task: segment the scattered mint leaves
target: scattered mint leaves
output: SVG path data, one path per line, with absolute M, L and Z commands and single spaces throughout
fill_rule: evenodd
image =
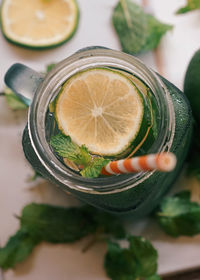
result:
M 24 261 L 31 253 L 34 247 L 38 244 L 40 240 L 31 237 L 26 229 L 22 228 L 15 234 L 15 235 L 10 238 L 5 246 L 6 247 L 0 248 L 0 267 L 5 270 L 13 267 L 18 263 Z
M 21 217 L 18 217 L 20 221 L 20 228 L 16 234 L 11 237 L 3 248 L 0 248 L 0 266 L 4 269 L 12 268 L 19 262 L 24 261 L 32 251 L 34 247 L 42 241 L 53 243 L 72 243 L 88 235 L 98 236 L 95 241 L 104 240 L 108 238 L 125 238 L 126 234 L 123 225 L 119 219 L 111 214 L 105 213 L 91 206 L 87 206 L 66 208 L 42 204 L 33 203 L 24 207 Z
M 120 0 L 114 10 L 113 13 L 112 19 L 114 27 L 118 35 L 123 51 L 132 54 L 136 54 L 150 50 L 151 50 L 157 47 L 162 37 L 167 31 L 172 29 L 172 25 L 164 24 L 159 21 L 153 16 L 145 13 L 143 9 L 135 3 L 130 0 Z
M 110 160 L 106 159 L 102 158 L 104 157 L 99 157 L 97 158 L 93 158 L 87 166 L 80 172 L 83 177 L 91 178 L 98 177 L 101 172 L 102 168 L 107 164 L 108 164 Z
M 187 2 L 186 6 L 183 7 L 178 10 L 177 10 L 176 14 L 181 14 L 189 12 L 195 10 L 200 9 L 200 0 L 187 0 Z
M 18 263 L 26 259 L 36 245 L 43 241 L 54 243 L 69 243 L 74 242 L 88 235 L 92 235 L 99 238 L 95 241 L 104 240 L 108 242 L 108 251 L 105 257 L 105 268 L 108 276 L 114 280 L 129 279 L 133 280 L 136 279 L 157 280 L 161 279 L 156 275 L 157 265 L 157 253 L 151 243 L 142 237 L 130 236 L 128 238 L 122 223 L 119 218 L 110 214 L 101 211 L 91 206 L 87 206 L 66 208 L 42 204 L 33 203 L 24 207 L 21 217 L 19 217 L 21 227 L 16 234 L 11 237 L 3 248 L 0 248 L 0 266 L 4 269 L 13 268 Z M 129 242 L 129 248 L 121 248 L 117 242 L 109 241 L 115 239 L 123 239 Z
M 13 92 L 10 88 L 6 87 L 4 90 L 4 95 L 6 99 L 8 106 L 13 110 L 23 110 L 28 108 L 28 106 Z
M 16 234 L 9 239 L 5 247 L 0 248 L 0 266 L 4 269 L 13 268 L 18 263 L 26 259 L 36 245 L 43 241 L 54 243 L 69 243 L 74 242 L 88 235 L 92 235 L 96 238 L 92 241 L 104 240 L 108 242 L 108 251 L 105 257 L 104 264 L 107 274 L 112 280 L 136 279 L 157 280 L 161 279 L 156 275 L 157 265 L 157 253 L 151 243 L 142 237 L 134 236 L 129 236 L 128 239 L 123 225 L 119 218 L 110 214 L 101 211 L 91 206 L 87 206 L 66 208 L 42 204 L 33 203 L 24 207 L 21 217 L 18 217 L 20 221 L 20 228 Z M 129 242 L 129 248 L 121 248 L 117 242 L 109 241 L 115 239 L 123 239 Z
M 108 242 L 108 251 L 106 255 L 104 264 L 107 274 L 111 279 L 116 280 L 131 279 L 129 280 L 144 279 L 160 279 L 156 276 L 157 266 L 157 253 L 156 251 L 149 241 L 142 237 L 138 236 L 129 236 L 128 240 L 129 242 L 129 248 L 121 248 L 118 243 L 114 242 Z
M 190 201 L 190 191 L 183 191 L 172 197 L 166 197 L 161 203 L 156 215 L 157 220 L 161 227 L 165 232 L 171 236 L 175 237 L 182 236 L 192 236 L 200 233 L 200 206 L 198 203 Z
M 102 167 L 106 165 L 109 161 L 110 160 L 105 159 L 102 157 L 95 157 L 93 158 L 89 153 L 88 149 L 83 145 L 80 147 L 76 144 L 72 142 L 70 136 L 66 136 L 61 133 L 51 137 L 50 144 L 54 150 L 58 155 L 71 161 L 78 165 L 82 166 L 83 168 L 81 172 L 80 172 L 82 176 L 89 178 L 92 178 L 97 177 L 100 175 Z

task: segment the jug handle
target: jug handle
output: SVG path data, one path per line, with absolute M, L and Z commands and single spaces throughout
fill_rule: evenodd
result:
M 37 72 L 34 70 L 22 64 L 18 63 L 11 65 L 6 74 L 4 79 L 6 84 L 10 89 L 14 91 L 14 92 L 25 104 L 29 106 L 38 87 L 44 79 L 45 75 Z

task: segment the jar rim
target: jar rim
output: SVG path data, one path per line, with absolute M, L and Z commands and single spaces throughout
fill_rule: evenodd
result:
M 60 185 L 66 190 L 71 189 L 82 192 L 97 194 L 108 194 L 120 192 L 132 188 L 136 186 L 154 174 L 155 170 L 150 172 L 140 172 L 136 174 L 125 174 L 117 176 L 98 178 L 85 178 L 66 168 L 57 158 L 50 148 L 46 139 L 45 128 L 45 124 L 46 114 L 50 101 L 65 81 L 71 76 L 89 66 L 93 67 L 100 64 L 105 66 L 110 65 L 126 70 L 133 71 L 138 76 L 154 87 L 154 92 L 160 100 L 160 104 L 162 108 L 162 116 L 161 120 L 162 124 L 162 133 L 156 141 L 157 152 L 169 151 L 173 141 L 175 130 L 175 116 L 172 101 L 168 90 L 162 80 L 156 73 L 149 69 L 137 58 L 119 51 L 109 49 L 100 47 L 92 47 L 92 48 L 81 50 L 60 62 L 48 73 L 44 80 L 38 88 L 35 94 L 29 110 L 28 123 L 29 136 L 34 150 L 38 157 L 41 163 L 51 176 L 53 176 Z

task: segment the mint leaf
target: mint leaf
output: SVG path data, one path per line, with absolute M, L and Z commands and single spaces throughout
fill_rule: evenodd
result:
M 4 93 L 8 106 L 13 110 L 23 110 L 28 108 L 28 106 L 15 94 L 12 90 L 7 87 L 4 89 Z
M 139 271 L 138 265 L 133 252 L 129 249 L 123 249 L 116 243 L 112 242 L 108 242 L 108 250 L 105 256 L 104 262 L 104 266 L 107 274 L 112 280 L 135 280 L 139 273 L 138 269 Z
M 155 274 L 157 270 L 157 260 L 158 256 L 157 252 L 149 241 L 142 237 L 138 236 L 130 236 L 129 238 L 130 246 L 130 250 L 132 250 L 134 252 L 135 258 L 140 266 L 140 271 L 139 276 L 142 277 L 149 277 Z
M 104 157 L 100 157 L 98 158 L 93 158 L 88 165 L 89 166 L 87 166 L 80 172 L 83 177 L 91 178 L 98 177 L 100 174 L 102 169 L 105 165 L 109 163 L 110 160 L 106 159 L 102 158 Z
M 33 203 L 24 207 L 21 218 L 21 226 L 27 229 L 33 237 L 42 240 L 54 243 L 62 243 L 73 242 L 80 239 L 88 234 L 94 233 L 98 231 L 103 235 L 108 235 L 117 238 L 124 238 L 126 234 L 124 228 L 122 224 L 118 218 L 108 213 L 103 212 L 91 206 L 76 207 L 66 208 L 55 206 L 48 205 L 44 204 L 37 204 Z
M 187 2 L 186 6 L 183 7 L 178 10 L 177 10 L 176 14 L 181 14 L 185 13 L 198 9 L 200 9 L 200 0 L 187 0 Z
M 156 217 L 159 224 L 164 231 L 168 234 L 174 237 L 182 236 L 192 236 L 200 233 L 200 204 L 190 201 L 190 196 L 189 192 L 182 192 L 172 197 L 166 197 L 161 203 L 159 208 L 156 213 Z
M 86 165 L 91 162 L 91 157 L 89 153 L 87 148 L 83 145 L 80 147 L 76 144 L 72 142 L 70 137 L 62 134 L 57 134 L 56 136 L 52 136 L 50 142 L 50 144 L 57 154 L 60 156 L 68 159 L 79 165 L 87 166 Z
M 43 176 L 38 172 L 33 169 L 33 173 L 34 171 L 33 175 L 28 178 L 28 182 L 31 182 L 37 180 L 39 178 L 43 178 Z
M 128 0 L 119 1 L 114 10 L 113 13 L 112 19 L 114 27 L 119 37 L 122 48 L 122 50 L 128 53 L 139 53 L 142 49 L 145 44 L 148 34 L 147 29 L 147 20 L 145 14 L 141 8 L 137 5 Z
M 51 63 L 47 65 L 46 68 L 46 73 L 50 72 L 54 67 L 55 67 L 56 63 Z
M 144 279 L 148 279 L 148 277 L 152 277 L 156 277 L 157 263 L 157 253 L 156 251 L 149 241 L 141 237 L 131 236 L 130 235 L 129 239 L 129 248 L 121 248 L 118 243 L 108 242 L 108 251 L 105 257 L 104 265 L 106 270 L 107 275 L 114 280 L 121 280 L 128 279 L 126 280 Z M 157 279 L 153 278 L 151 279 Z
M 70 208 L 65 208 L 53 206 L 42 204 L 37 204 L 33 203 L 28 205 L 23 209 L 21 219 L 20 217 L 22 227 L 26 228 L 31 236 L 37 239 L 53 243 L 64 243 L 73 242 L 80 239 L 89 234 L 95 232 L 97 225 L 94 221 L 91 214 L 88 210 L 90 207 L 86 207 L 76 208 L 78 207 Z
M 21 262 L 27 258 L 31 253 L 33 249 L 39 242 L 39 240 L 31 237 L 28 232 L 27 230 L 22 228 L 15 235 L 10 238 L 5 246 L 6 247 L 0 248 L 0 266 L 2 269 L 6 269 L 14 267 L 17 263 Z
M 172 29 L 171 25 L 164 24 L 159 21 L 154 17 L 152 15 L 146 14 L 142 8 L 130 0 L 120 0 L 114 10 L 112 18 L 114 27 L 118 35 L 123 51 L 132 54 L 136 54 L 150 50 L 155 48 L 159 43 L 162 37 L 168 30 Z
M 156 48 L 159 44 L 162 37 L 165 33 L 173 28 L 172 25 L 164 24 L 157 20 L 154 16 L 146 14 L 147 20 L 147 25 L 148 35 L 146 38 L 146 40 L 142 50 L 143 52 L 151 50 Z

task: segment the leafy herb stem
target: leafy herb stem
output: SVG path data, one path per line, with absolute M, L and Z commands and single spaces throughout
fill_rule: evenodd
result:
M 18 215 L 14 214 L 14 217 L 19 220 L 22 218 Z
M 157 212 L 157 216 L 164 217 L 168 217 L 172 216 L 173 218 L 173 215 L 169 213 L 170 214 L 167 213 Z
M 121 5 L 123 10 L 124 10 L 124 12 L 127 22 L 128 27 L 131 28 L 132 28 L 132 24 L 130 15 L 128 10 L 126 1 L 124 0 L 120 0 Z

